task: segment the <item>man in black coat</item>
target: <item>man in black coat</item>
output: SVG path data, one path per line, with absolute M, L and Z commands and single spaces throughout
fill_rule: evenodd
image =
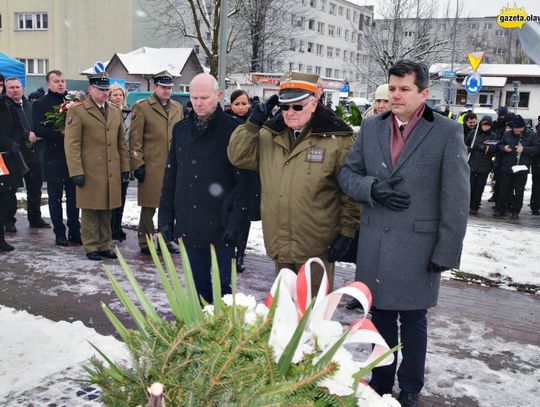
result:
M 21 186 L 19 154 L 20 150 L 20 146 L 16 141 L 22 134 L 23 130 L 20 124 L 17 113 L 7 101 L 5 96 L 0 95 L 0 152 L 2 160 L 0 162 L 0 251 L 11 251 L 15 248 L 5 241 L 4 232 L 5 225 L 16 208 L 17 204 L 16 193 L 17 188 Z
M 512 129 L 503 133 L 499 149 L 499 172 L 497 176 L 497 180 L 500 189 L 497 197 L 498 199 L 497 203 L 498 209 L 493 216 L 503 216 L 509 210 L 513 219 L 518 217 L 522 207 L 524 190 L 526 183 L 533 156 L 539 152 L 540 146 L 537 134 L 531 130 L 527 129 L 524 120 L 520 115 L 516 115 L 512 122 Z
M 531 192 L 530 205 L 531 211 L 533 215 L 540 215 L 540 149 L 532 158 L 531 168 L 532 180 L 532 187 Z M 536 136 L 540 141 L 540 123 L 536 128 Z
M 11 104 L 18 115 L 20 123 L 24 130 L 20 139 L 15 141 L 21 146 L 22 155 L 29 169 L 24 175 L 24 180 L 27 193 L 27 215 L 30 227 L 37 228 L 49 228 L 50 224 L 44 221 L 41 216 L 41 193 L 43 181 L 42 168 L 41 161 L 34 143 L 39 141 L 32 129 L 32 106 L 24 96 L 22 84 L 17 78 L 12 77 L 5 78 L 6 98 Z M 6 231 L 11 232 L 16 232 L 15 225 L 16 221 L 14 212 L 6 225 Z
M 232 117 L 224 113 L 219 103 L 222 95 L 215 78 L 208 74 L 199 74 L 190 83 L 190 98 L 194 108 L 187 118 L 175 124 L 165 172 L 158 216 L 159 230 L 166 240 L 174 238 L 182 238 L 187 250 L 198 293 L 208 302 L 212 301 L 210 244 L 214 245 L 219 265 L 222 293 L 230 293 L 231 259 L 235 258 L 235 246 L 238 235 L 247 220 L 247 193 L 245 187 L 245 174 L 233 166 L 228 160 L 227 151 L 230 136 L 239 123 Z
M 63 222 L 62 198 L 64 190 L 66 195 L 67 223 L 69 230 L 69 241 L 78 244 L 82 244 L 80 234 L 79 210 L 75 206 L 75 187 L 69 176 L 64 148 L 64 136 L 63 132 L 55 130 L 52 123 L 45 124 L 45 113 L 53 111 L 53 107 L 63 103 L 66 93 L 66 86 L 63 73 L 57 70 L 48 71 L 46 78 L 48 87 L 47 94 L 33 103 L 32 119 L 34 131 L 37 137 L 42 138 L 45 142 L 43 163 L 44 179 L 47 183 L 48 201 L 49 208 L 56 244 L 62 246 L 67 246 L 66 227 Z

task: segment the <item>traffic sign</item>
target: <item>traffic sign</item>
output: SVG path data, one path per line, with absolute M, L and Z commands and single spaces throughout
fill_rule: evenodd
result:
M 441 76 L 443 78 L 447 78 L 452 79 L 456 78 L 456 71 L 442 71 Z
M 97 74 L 101 72 L 105 71 L 105 67 L 103 62 L 99 61 L 98 61 L 94 64 L 93 69 L 96 74 Z
M 479 51 L 479 52 L 468 53 L 467 55 L 472 68 L 476 72 L 478 68 L 482 61 L 484 56 L 484 52 L 483 51 Z
M 465 88 L 468 94 L 474 95 L 479 93 L 482 87 L 482 79 L 481 75 L 476 72 L 473 73 L 468 75 L 465 80 Z

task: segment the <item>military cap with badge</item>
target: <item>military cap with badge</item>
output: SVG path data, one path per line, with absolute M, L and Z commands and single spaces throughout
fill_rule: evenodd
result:
M 153 75 L 152 78 L 154 82 L 155 85 L 159 85 L 165 87 L 173 87 L 173 76 L 166 70 L 160 72 Z
M 97 88 L 103 90 L 108 90 L 110 87 L 110 82 L 108 74 L 105 72 L 100 72 L 100 73 L 88 76 L 89 84 L 96 87 Z

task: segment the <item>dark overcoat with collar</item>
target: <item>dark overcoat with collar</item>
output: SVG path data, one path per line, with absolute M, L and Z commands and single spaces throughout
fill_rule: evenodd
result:
M 89 96 L 83 103 L 79 103 L 69 108 L 67 114 L 65 136 L 65 148 L 70 177 L 84 175 L 85 179 L 85 186 L 76 188 L 76 204 L 78 208 L 94 210 L 110 210 L 121 206 L 121 172 L 129 172 L 130 168 L 127 144 L 125 138 L 121 110 L 111 103 L 107 101 L 107 119 L 100 111 Z
M 441 115 L 435 114 L 426 106 L 422 117 L 406 141 L 404 149 L 394 168 L 390 156 L 390 111 L 364 120 L 359 134 L 338 178 L 341 189 L 355 200 L 365 203 L 361 222 L 357 260 L 356 279 L 367 284 L 372 292 L 374 307 L 386 310 L 408 310 L 425 309 L 436 305 L 440 282 L 440 274 L 427 272 L 429 261 L 449 267 L 458 267 L 467 224 L 470 189 L 466 147 L 463 141 L 462 129 L 459 124 Z M 393 211 L 378 204 L 371 198 L 371 187 L 376 180 L 380 181 L 399 176 L 404 178 L 394 189 L 410 194 L 410 207 L 402 211 Z

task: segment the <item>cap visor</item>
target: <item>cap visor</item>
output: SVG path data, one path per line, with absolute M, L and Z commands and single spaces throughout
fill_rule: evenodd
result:
M 301 94 L 295 93 L 287 93 L 289 94 L 281 95 L 279 97 L 279 103 L 283 104 L 287 104 L 301 101 L 306 99 L 310 96 L 313 96 L 309 93 L 305 93 Z

